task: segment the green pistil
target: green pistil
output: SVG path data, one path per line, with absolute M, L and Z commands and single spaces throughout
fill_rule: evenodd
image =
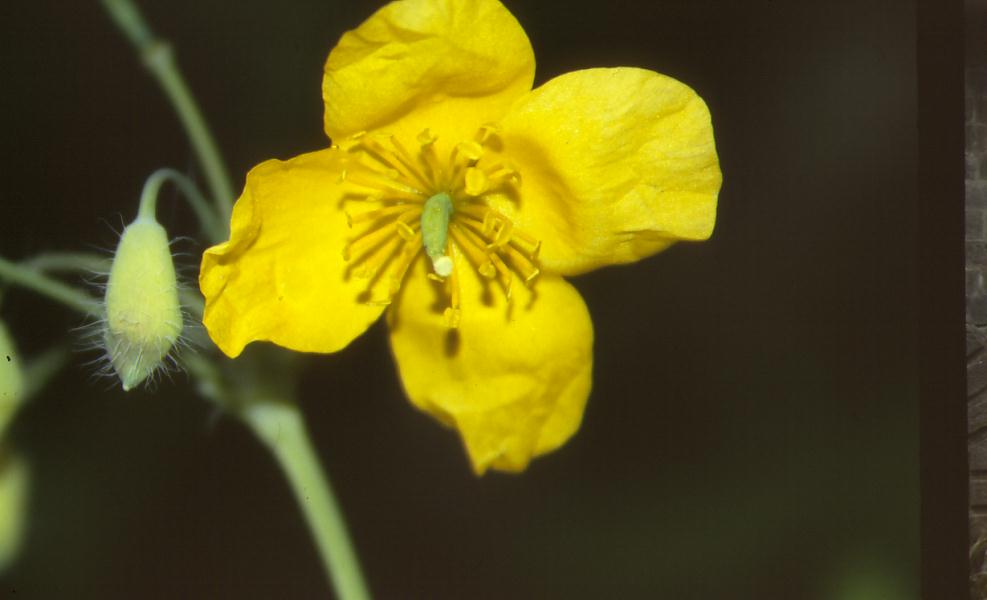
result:
M 432 261 L 436 274 L 444 277 L 450 275 L 452 264 L 451 260 L 446 254 L 449 222 L 453 212 L 453 206 L 451 198 L 448 193 L 442 192 L 431 196 L 425 203 L 422 211 L 421 220 L 422 241 L 427 254 Z

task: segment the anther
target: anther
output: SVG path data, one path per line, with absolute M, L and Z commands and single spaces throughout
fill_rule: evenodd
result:
M 474 197 L 479 196 L 489 190 L 489 180 L 483 171 L 475 167 L 471 167 L 466 171 L 465 178 L 465 191 L 467 195 Z
M 476 141 L 481 144 L 485 144 L 492 134 L 496 133 L 498 129 L 495 125 L 491 124 L 487 124 L 480 127 L 477 131 L 475 137 Z
M 465 141 L 459 143 L 456 148 L 460 154 L 469 161 L 474 163 L 480 159 L 483 155 L 483 148 L 479 143 L 472 141 Z
M 400 236 L 406 241 L 410 241 L 414 238 L 416 234 L 414 230 L 406 223 L 402 221 L 396 221 L 395 225 Z
M 422 131 L 416 136 L 416 141 L 423 147 L 432 145 L 436 141 L 437 137 L 427 128 Z

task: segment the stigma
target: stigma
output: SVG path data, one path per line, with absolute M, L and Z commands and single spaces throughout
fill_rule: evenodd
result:
M 432 263 L 429 278 L 444 286 L 449 300 L 444 314 L 449 327 L 458 327 L 461 314 L 459 282 L 462 269 L 473 269 L 483 278 L 496 281 L 508 301 L 516 279 L 529 287 L 538 276 L 537 255 L 541 244 L 515 226 L 511 220 L 491 206 L 492 197 L 516 197 L 521 175 L 492 148 L 499 147 L 494 126 L 483 126 L 471 138 L 448 146 L 425 129 L 410 143 L 385 133 L 359 133 L 340 142 L 337 148 L 347 155 L 340 181 L 348 185 L 342 201 L 349 225 L 354 233 L 343 249 L 343 257 L 350 263 L 347 274 L 368 279 L 368 290 L 377 288 L 377 283 L 386 282 L 385 295 L 367 300 L 376 304 L 391 304 L 414 260 L 424 253 Z

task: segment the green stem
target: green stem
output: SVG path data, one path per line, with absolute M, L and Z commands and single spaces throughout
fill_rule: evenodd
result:
M 94 253 L 60 252 L 49 252 L 36 255 L 22 262 L 22 267 L 42 272 L 49 271 L 77 271 L 101 274 L 108 274 L 112 264 L 112 258 Z
M 110 271 L 113 258 L 91 253 L 51 252 L 37 255 L 23 261 L 18 265 L 23 269 L 36 272 L 78 271 L 107 276 Z M 196 287 L 179 286 L 179 295 L 182 305 L 197 321 L 201 321 L 204 308 L 204 300 Z
M 241 416 L 257 435 L 270 448 L 288 479 L 297 501 L 303 511 L 336 594 L 342 600 L 362 600 L 370 597 L 365 583 L 339 507 L 311 444 L 298 408 L 291 403 L 264 401 L 252 403 L 242 411 Z
M 196 156 L 202 167 L 209 189 L 225 227 L 231 213 L 234 195 L 231 179 L 212 135 L 176 64 L 170 45 L 154 36 L 136 6 L 129 0 L 102 0 L 103 4 L 117 25 L 138 50 L 146 66 L 161 86 L 177 114 L 189 138 Z
M 201 353 L 192 351 L 180 354 L 180 363 L 197 381 L 197 392 L 205 398 L 216 403 L 219 407 L 228 410 L 232 404 L 229 391 L 223 379 L 223 375 L 215 360 Z
M 53 299 L 78 311 L 100 319 L 102 315 L 99 302 L 85 293 L 65 284 L 50 278 L 32 269 L 17 264 L 0 257 L 0 279 L 4 279 L 11 283 L 21 286 Z
M 218 219 L 215 212 L 208 204 L 192 181 L 180 172 L 169 168 L 161 168 L 151 174 L 145 182 L 141 195 L 139 205 L 139 217 L 155 220 L 156 202 L 161 188 L 165 183 L 170 181 L 178 187 L 195 213 L 203 230 L 213 243 L 217 243 L 225 239 L 226 233 L 225 226 Z
M 36 395 L 48 382 L 68 361 L 70 355 L 68 349 L 64 346 L 60 345 L 48 349 L 40 355 L 32 358 L 23 365 L 24 384 L 21 393 L 22 402 L 30 399 Z

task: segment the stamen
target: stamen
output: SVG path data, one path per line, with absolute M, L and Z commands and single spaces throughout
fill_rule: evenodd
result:
M 527 286 L 540 272 L 534 264 L 534 256 L 540 244 L 516 229 L 511 222 L 498 212 L 488 208 L 472 206 L 459 211 L 457 222 L 463 225 L 463 234 L 469 241 L 485 251 L 490 258 L 490 265 L 500 271 L 494 257 L 501 253 L 510 261 L 510 270 L 517 272 Z M 494 269 L 488 269 L 489 277 L 493 277 Z M 476 218 L 482 215 L 482 222 Z
M 421 234 L 419 231 L 413 239 L 407 240 L 401 254 L 399 261 L 395 264 L 394 272 L 390 279 L 388 293 L 390 299 L 400 290 L 400 286 L 409 267 L 417 255 L 421 246 Z
M 509 301 L 511 297 L 511 287 L 513 279 L 511 271 L 499 256 L 495 252 L 488 255 L 497 272 L 500 276 L 498 279 L 504 291 L 506 297 Z
M 355 163 L 366 170 L 390 180 L 397 180 L 402 174 L 399 170 L 394 168 L 388 160 L 374 149 L 368 141 L 363 144 L 361 148 L 363 152 L 357 155 Z
M 414 177 L 423 185 L 424 189 L 435 189 L 435 181 L 425 173 L 415 168 L 415 161 L 407 150 L 397 137 L 391 136 L 391 142 L 397 152 L 397 156 L 401 161 L 412 173 Z
M 397 215 L 406 212 L 415 211 L 418 207 L 411 208 L 407 205 L 394 205 L 364 212 L 353 215 L 346 213 L 348 224 L 351 228 L 354 225 L 385 218 L 390 216 Z
M 386 283 L 385 297 L 371 300 L 370 304 L 387 305 L 399 291 L 404 278 L 422 249 L 433 265 L 427 277 L 444 285 L 451 303 L 443 312 L 447 326 L 455 329 L 461 322 L 461 268 L 474 268 L 483 279 L 496 279 L 509 302 L 515 275 L 528 286 L 540 273 L 535 259 L 541 243 L 516 228 L 513 220 L 488 206 L 488 194 L 503 192 L 520 184 L 519 172 L 499 159 L 499 147 L 494 141 L 496 126 L 484 125 L 468 140 L 439 147 L 436 136 L 426 128 L 414 140 L 418 147 L 407 146 L 394 135 L 358 133 L 335 146 L 350 155 L 339 180 L 353 186 L 340 198 L 341 207 L 350 202 L 367 206 L 346 215 L 350 227 L 360 226 L 364 229 L 347 243 L 342 253 L 356 276 L 368 278 L 368 289 L 374 290 L 378 280 Z
M 424 180 L 418 170 L 414 168 L 412 161 L 406 162 L 401 153 L 403 148 L 393 135 L 384 138 L 392 145 L 393 149 L 386 148 L 380 139 L 368 139 L 364 145 L 369 151 L 369 155 L 389 167 L 394 171 L 404 177 L 406 181 L 415 180 L 424 188 L 429 188 L 429 182 Z
M 483 221 L 479 221 L 474 218 L 470 217 L 462 219 L 463 223 L 473 232 L 483 240 L 482 246 L 488 250 L 496 248 L 502 245 L 497 243 L 496 237 L 491 235 L 493 230 L 485 216 Z M 493 237 L 493 242 L 489 240 Z M 488 210 L 487 214 L 492 211 Z
M 440 180 L 443 174 L 443 170 L 435 153 L 434 144 L 437 139 L 427 128 L 417 135 L 416 141 L 419 143 L 420 150 L 419 155 L 419 161 L 425 169 L 426 174 L 433 183 L 433 189 L 441 185 Z
M 361 144 L 361 140 L 366 136 L 367 132 L 365 131 L 361 131 L 346 138 L 337 144 L 339 148 L 348 153 L 350 152 Z
M 467 195 L 474 197 L 484 194 L 489 188 L 489 179 L 483 171 L 475 167 L 471 167 L 466 171 L 465 178 L 465 191 Z
M 484 264 L 488 262 L 483 246 L 474 239 L 469 236 L 470 232 L 461 226 L 461 219 L 457 219 L 450 224 L 449 232 L 452 242 L 454 242 L 456 248 L 460 250 L 465 254 L 468 261 L 473 267 L 481 271 Z
M 369 279 L 377 275 L 381 268 L 387 264 L 401 245 L 403 240 L 398 237 L 391 237 L 384 243 L 359 258 L 358 262 L 354 263 L 353 274 L 360 278 Z
M 512 242 L 516 245 L 533 260 L 536 258 L 541 246 L 541 241 L 537 240 L 526 234 L 522 230 L 515 228 L 512 232 Z
M 446 320 L 447 327 L 453 329 L 458 328 L 461 320 L 460 301 L 460 293 L 458 269 L 453 269 L 449 279 L 450 297 L 450 306 L 445 309 L 443 315 Z
M 394 231 L 388 227 L 379 227 L 381 228 L 371 229 L 348 243 L 344 248 L 343 254 L 344 260 L 348 261 L 352 258 L 359 257 L 367 251 L 386 240 L 393 235 Z
M 484 234 L 489 238 L 491 238 L 490 247 L 500 247 L 509 242 L 510 240 L 513 228 L 513 223 L 495 211 L 489 210 L 485 216 L 483 223 Z
M 348 203 L 373 204 L 377 205 L 384 204 L 390 205 L 407 203 L 403 200 L 391 199 L 385 200 L 385 197 L 377 193 L 373 194 L 359 193 L 354 191 L 350 191 L 345 193 L 341 196 L 339 204 L 342 206 Z
M 470 217 L 477 222 L 481 223 L 487 212 L 491 210 L 490 208 L 476 203 L 465 203 L 457 208 L 457 217 Z
M 505 183 L 509 183 L 515 186 L 520 184 L 520 178 L 518 172 L 513 169 L 501 164 L 489 165 L 483 167 L 483 171 L 491 181 L 495 182 L 497 188 L 503 187 Z
M 477 161 L 482 157 L 484 152 L 482 147 L 479 143 L 472 141 L 464 141 L 456 145 L 455 149 L 467 159 L 467 160 L 475 163 Z
M 416 136 L 416 141 L 423 147 L 433 145 L 437 138 L 430 130 L 426 128 Z
M 402 221 L 396 221 L 395 224 L 397 228 L 399 234 L 404 240 L 409 241 L 417 235 L 410 225 Z
M 377 190 L 386 189 L 404 199 L 421 202 L 424 195 L 421 191 L 395 180 L 386 178 L 379 175 L 372 171 L 366 171 L 360 172 L 347 170 L 342 173 L 342 181 L 368 188 Z
M 520 252 L 512 243 L 504 247 L 504 251 L 510 261 L 514 271 L 518 272 L 522 277 L 523 282 L 527 285 L 537 277 L 540 273 L 540 269 L 537 268 L 530 259 Z
M 483 146 L 492 135 L 498 132 L 498 128 L 493 124 L 485 124 L 478 129 L 474 137 L 475 141 Z
M 483 156 L 484 151 L 481 145 L 473 141 L 464 141 L 455 145 L 450 154 L 449 162 L 452 168 L 448 184 L 451 189 L 457 192 L 461 191 L 464 186 L 465 170 L 476 164 L 479 159 Z
M 483 248 L 482 244 L 478 244 L 474 239 L 470 239 L 469 231 L 459 226 L 455 222 L 450 225 L 450 233 L 458 248 L 463 251 L 469 261 L 478 271 L 483 276 L 487 278 L 492 278 L 496 273 L 495 269 L 489 260 Z

